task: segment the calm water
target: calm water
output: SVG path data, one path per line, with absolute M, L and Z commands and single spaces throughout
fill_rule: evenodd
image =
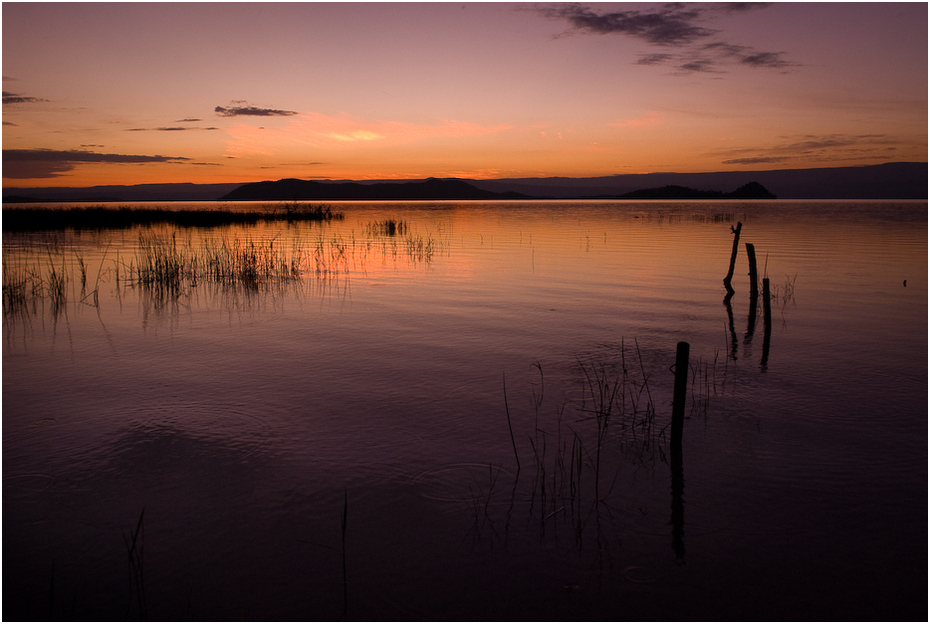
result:
M 346 219 L 329 223 L 179 230 L 168 227 L 87 233 L 3 235 L 3 615 L 5 619 L 155 619 L 466 620 L 817 619 L 923 620 L 927 619 L 927 203 L 773 202 L 336 204 Z M 299 278 L 230 283 L 203 275 L 167 288 L 132 281 L 142 241 L 171 241 L 180 254 L 202 259 L 208 250 L 257 247 L 300 269 Z M 669 428 L 676 342 L 691 344 L 691 375 L 681 461 L 670 459 Z M 772 290 L 772 322 L 766 351 L 762 301 L 751 306 L 745 242 L 752 243 Z M 737 221 L 743 223 L 731 301 L 725 306 L 723 286 Z M 41 286 L 22 301 L 7 301 L 12 278 L 27 275 Z M 51 294 L 49 268 L 67 276 L 61 300 Z

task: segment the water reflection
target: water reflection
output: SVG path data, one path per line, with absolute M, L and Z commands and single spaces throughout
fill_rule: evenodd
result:
M 178 316 L 206 303 L 234 314 L 278 308 L 287 299 L 347 299 L 353 274 L 367 276 L 389 267 L 427 267 L 446 244 L 441 238 L 414 230 L 405 220 L 388 219 L 367 224 L 365 237 L 358 238 L 354 232 L 315 233 L 302 228 L 237 230 L 233 228 L 197 229 L 148 226 L 133 229 L 136 240 L 127 242 L 127 232 L 112 236 L 93 258 L 82 252 L 81 235 L 71 239 L 62 232 L 32 237 L 20 234 L 12 244 L 5 243 L 3 258 L 3 319 L 8 341 L 35 319 L 48 317 L 55 325 L 71 306 L 91 306 L 99 312 L 106 288 L 122 310 L 124 297 L 130 295 L 139 301 L 144 328 L 153 320 Z M 119 250 L 109 253 L 114 240 Z M 93 238 L 105 237 L 105 233 L 95 232 Z
M 685 564 L 684 525 L 684 475 L 681 436 L 673 436 L 670 445 L 671 475 L 671 514 L 672 536 L 672 546 L 677 564 Z
M 804 274 L 804 303 L 790 334 L 771 327 L 769 373 L 727 365 L 737 354 L 758 364 L 759 350 L 749 351 L 762 305 L 753 301 L 740 270 L 725 321 L 720 314 L 720 276 L 730 250 L 726 219 L 689 219 L 690 207 L 648 218 L 650 207 L 507 206 L 442 212 L 369 207 L 346 223 L 318 228 L 156 229 L 158 250 L 142 253 L 138 230 L 89 241 L 72 239 L 52 250 L 52 268 L 66 268 L 65 304 L 55 311 L 45 291 L 50 263 L 46 247 L 5 247 L 4 266 L 37 267 L 36 294 L 22 306 L 5 303 L 4 526 L 11 620 L 43 617 L 48 610 L 49 570 L 55 560 L 56 616 L 61 596 L 78 596 L 77 619 L 125 618 L 128 563 L 120 532 L 132 536 L 145 506 L 146 602 L 151 619 L 336 619 L 342 611 L 357 619 L 738 619 L 847 615 L 839 588 L 853 586 L 867 608 L 866 586 L 919 597 L 927 583 L 906 578 L 919 564 L 921 461 L 926 451 L 926 384 L 883 390 L 870 371 L 908 377 L 926 344 L 925 233 L 896 227 L 892 236 L 913 236 L 908 252 L 890 262 L 882 228 L 855 226 L 852 245 L 824 230 L 761 219 L 743 233 L 776 259 L 774 267 Z M 687 524 L 682 444 L 668 435 L 672 349 L 680 334 L 714 360 L 691 366 Z M 181 258 L 164 264 L 166 289 L 140 274 L 140 258 Z M 875 299 L 870 285 L 899 272 L 895 292 Z M 207 270 L 209 257 L 251 268 L 232 274 Z M 339 548 L 340 522 L 348 505 L 347 572 Z M 782 308 L 787 288 L 772 280 L 769 305 Z M 868 560 L 876 574 L 863 576 L 849 558 Z M 874 397 L 887 406 L 875 430 Z M 295 261 L 300 275 L 269 271 Z M 73 333 L 74 351 L 54 347 L 63 343 Z M 501 371 L 507 372 L 507 399 L 501 393 Z M 881 617 L 885 604 L 861 612 Z M 828 236 L 811 246 L 810 231 Z M 863 329 L 855 347 L 845 339 Z M 55 416 L 55 427 L 33 425 Z M 773 609 L 784 594 L 794 602 Z

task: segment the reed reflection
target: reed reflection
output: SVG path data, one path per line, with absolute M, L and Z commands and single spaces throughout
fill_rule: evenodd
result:
M 285 229 L 271 229 L 254 226 L 197 228 L 158 225 L 137 227 L 137 238 L 127 242 L 124 231 L 113 230 L 95 259 L 84 259 L 78 234 L 73 240 L 58 232 L 31 240 L 19 233 L 16 246 L 6 246 L 3 255 L 3 318 L 8 337 L 31 323 L 32 319 L 49 317 L 54 324 L 73 306 L 92 306 L 99 312 L 105 293 L 113 297 L 121 310 L 125 295 L 134 295 L 140 302 L 144 327 L 153 319 L 175 317 L 205 300 L 232 313 L 274 307 L 287 298 L 347 298 L 352 274 L 370 276 L 386 269 L 396 270 L 402 262 L 409 267 L 428 266 L 445 243 L 430 234 L 417 232 L 404 221 L 392 219 L 368 224 L 362 238 L 353 233 L 312 231 L 307 223 L 299 227 L 287 220 Z M 109 250 L 114 241 L 124 252 Z

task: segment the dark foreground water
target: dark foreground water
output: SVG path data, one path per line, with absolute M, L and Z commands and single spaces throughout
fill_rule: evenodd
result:
M 85 233 L 3 234 L 3 619 L 606 620 L 927 620 L 927 202 L 650 202 L 450 203 L 336 204 L 344 221 L 187 229 L 164 226 Z M 689 392 L 680 458 L 669 445 L 675 347 L 680 340 L 691 343 Z M 766 333 L 762 300 L 751 302 L 745 241 L 754 244 L 760 275 L 770 278 L 771 325 Z M 139 273 L 148 253 L 186 263 L 188 273 L 159 280 Z M 723 288 L 737 222 L 743 223 L 731 300 Z

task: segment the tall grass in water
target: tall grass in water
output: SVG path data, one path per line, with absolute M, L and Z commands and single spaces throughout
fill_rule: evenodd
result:
M 372 222 L 365 227 L 368 235 L 392 236 L 406 234 L 408 230 L 408 223 L 404 220 L 399 220 L 393 218 Z
M 139 618 L 143 621 L 147 619 L 148 613 L 145 592 L 144 574 L 143 523 L 145 507 L 143 507 L 134 530 L 130 536 L 123 535 L 127 551 L 129 568 L 129 597 L 127 607 L 126 618 L 128 621 L 134 602 L 138 608 Z
M 139 247 L 128 268 L 129 281 L 148 288 L 162 295 L 169 296 L 178 293 L 185 281 L 196 278 L 199 269 L 197 256 L 179 251 L 175 234 L 165 237 L 148 234 L 139 234 Z
M 308 278 L 327 293 L 347 288 L 350 272 L 364 269 L 379 250 L 395 259 L 406 257 L 412 262 L 428 262 L 440 245 L 432 236 L 410 234 L 405 222 L 392 221 L 394 230 L 405 234 L 376 243 L 370 239 L 360 245 L 354 234 L 322 233 L 310 238 L 236 238 L 208 233 L 198 241 L 192 240 L 192 230 L 158 230 L 147 227 L 138 232 L 138 242 L 133 252 L 120 254 L 105 267 L 109 244 L 105 250 L 93 286 L 88 276 L 90 269 L 81 252 L 75 252 L 70 262 L 66 261 L 66 252 L 57 239 L 49 240 L 47 260 L 41 255 L 27 263 L 12 254 L 3 256 L 3 303 L 4 319 L 33 314 L 50 306 L 55 315 L 63 313 L 69 301 L 69 287 L 72 282 L 80 293 L 73 301 L 99 307 L 100 282 L 115 281 L 117 296 L 127 287 L 140 290 L 146 302 L 159 309 L 182 302 L 202 283 L 217 288 L 216 294 L 244 296 L 277 290 Z
M 340 220 L 344 218 L 344 214 L 333 211 L 331 206 L 324 204 L 315 205 L 305 202 L 301 202 L 296 200 L 291 202 L 286 201 L 277 206 L 273 207 L 273 214 L 277 216 L 282 216 L 289 221 L 323 221 Z
M 266 205 L 263 210 L 239 211 L 221 208 L 213 210 L 200 210 L 153 208 L 122 206 L 115 208 L 103 206 L 43 208 L 3 208 L 2 226 L 4 231 L 98 230 L 127 228 L 163 224 L 172 224 L 183 227 L 213 227 L 234 224 L 245 225 L 273 221 L 302 222 L 325 222 L 344 219 L 344 214 L 332 211 L 332 207 L 324 204 L 315 205 L 299 202 L 285 202 L 279 205 Z
M 387 256 L 388 250 L 395 259 L 401 251 L 411 260 L 415 262 L 430 262 L 434 254 L 441 250 L 442 243 L 430 234 L 424 235 L 412 232 L 406 221 L 389 218 L 388 219 L 371 222 L 366 225 L 366 234 L 370 237 L 391 239 L 390 242 L 382 241 L 382 251 Z
M 522 481 L 528 488 L 529 516 L 538 520 L 541 532 L 551 526 L 557 529 L 560 516 L 569 520 L 578 544 L 590 518 L 609 517 L 618 479 L 625 465 L 639 469 L 651 469 L 658 462 L 667 463 L 669 439 L 665 429 L 670 425 L 672 376 L 655 388 L 654 373 L 665 368 L 654 369 L 636 341 L 631 345 L 622 340 L 610 359 L 579 358 L 571 369 L 578 385 L 575 391 L 567 390 L 564 398 L 554 405 L 544 397 L 550 386 L 539 362 L 532 364 L 538 371 L 538 381 L 531 384 L 530 413 L 518 414 L 508 399 L 511 389 L 504 385 L 504 408 L 515 457 L 520 456 L 515 440 L 523 439 L 531 455 L 529 481 Z M 717 368 L 722 365 L 716 355 L 712 360 L 692 359 L 691 391 L 691 416 L 707 413 L 711 399 L 721 391 L 726 372 L 720 373 Z M 488 507 L 487 499 L 482 494 L 475 497 L 475 510 Z M 530 435 L 518 435 L 521 421 L 532 428 Z M 668 402 L 668 423 L 662 420 L 666 398 Z M 519 469 L 514 478 L 514 490 L 522 479 Z
M 124 269 L 123 281 L 144 287 L 164 296 L 175 296 L 188 287 L 196 286 L 201 280 L 225 286 L 242 286 L 248 289 L 256 289 L 268 285 L 277 285 L 301 279 L 309 256 L 297 243 L 289 250 L 276 246 L 274 240 L 206 239 L 197 248 L 189 239 L 179 245 L 176 233 L 168 236 L 144 232 L 140 234 L 137 254 Z M 316 257 L 319 262 L 329 263 L 322 244 Z
M 5 253 L 3 257 L 2 286 L 3 312 L 4 316 L 34 314 L 48 301 L 54 318 L 65 311 L 68 300 L 68 288 L 70 271 L 67 269 L 64 252 L 50 247 L 47 251 L 47 258 L 44 262 L 38 261 L 29 265 L 13 263 Z
M 3 314 L 7 315 L 20 313 L 35 312 L 39 302 L 44 301 L 45 280 L 36 270 L 21 266 L 13 267 L 6 266 L 8 260 L 4 257 L 2 288 Z

